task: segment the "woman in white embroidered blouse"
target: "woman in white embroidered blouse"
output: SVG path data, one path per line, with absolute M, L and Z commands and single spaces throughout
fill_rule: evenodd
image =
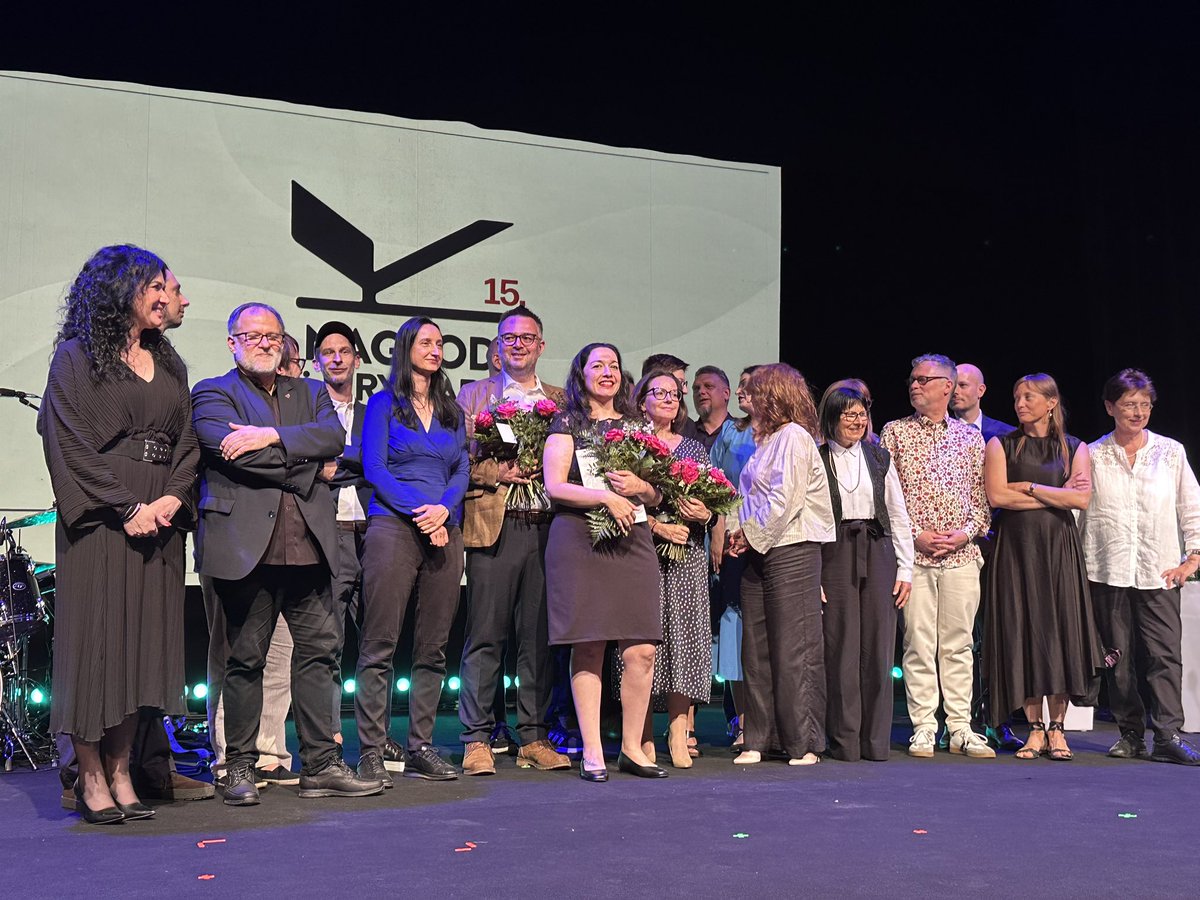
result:
M 1108 752 L 1115 758 L 1144 758 L 1187 765 L 1200 765 L 1200 751 L 1179 735 L 1183 725 L 1181 644 L 1180 587 L 1200 566 L 1200 488 L 1181 443 L 1150 432 L 1147 427 L 1157 394 L 1150 378 L 1139 369 L 1125 369 L 1107 381 L 1103 391 L 1104 407 L 1114 421 L 1114 431 L 1090 445 L 1093 490 L 1091 503 L 1080 519 L 1086 566 L 1103 645 L 1122 650 L 1121 658 L 1104 674 L 1111 711 L 1121 730 L 1121 737 Z M 1150 724 L 1155 734 L 1153 751 L 1148 754 L 1145 739 L 1146 713 L 1140 694 L 1135 659 L 1141 646 L 1147 663 L 1143 677 L 1151 699 Z
M 744 500 L 738 514 L 738 529 L 730 535 L 730 553 L 747 558 L 742 583 L 743 648 L 742 653 L 747 723 L 744 733 L 744 750 L 734 761 L 738 764 L 758 763 L 765 752 L 777 747 L 787 755 L 791 765 L 812 765 L 825 748 L 825 681 L 820 592 L 821 545 L 835 539 L 832 509 L 825 470 L 813 436 L 817 431 L 815 407 L 803 375 L 785 363 L 762 366 L 753 373 L 747 387 L 752 400 L 752 422 L 757 448 L 741 473 L 739 488 Z

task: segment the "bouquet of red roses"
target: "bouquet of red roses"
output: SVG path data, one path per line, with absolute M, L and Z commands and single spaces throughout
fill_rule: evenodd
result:
M 714 515 L 725 515 L 737 509 L 742 500 L 735 487 L 718 467 L 703 468 L 695 459 L 685 458 L 671 462 L 668 469 L 668 477 L 658 486 L 663 494 L 663 505 L 667 509 L 656 516 L 659 521 L 676 524 L 681 521 L 678 512 L 679 501 L 684 498 L 697 500 L 705 505 Z M 659 554 L 670 560 L 678 562 L 684 560 L 685 546 L 667 541 L 658 541 L 657 548 Z
M 525 403 L 509 400 L 498 402 L 477 414 L 474 421 L 474 437 L 477 443 L 477 458 L 494 458 L 501 461 L 515 461 L 523 473 L 534 473 L 527 484 L 510 484 L 504 505 L 509 509 L 528 510 L 543 510 L 549 508 L 549 501 L 541 476 L 542 456 L 551 420 L 559 409 L 553 400 L 544 398 L 532 403 Z
M 665 480 L 670 463 L 670 449 L 663 441 L 647 431 L 643 423 L 627 422 L 593 438 L 589 447 L 594 460 L 592 475 L 602 478 L 606 472 L 628 470 L 657 488 Z M 599 506 L 586 514 L 593 545 L 622 536 L 627 532 L 614 519 L 606 506 Z

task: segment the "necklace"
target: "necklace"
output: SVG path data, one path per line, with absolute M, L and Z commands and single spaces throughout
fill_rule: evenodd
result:
M 862 455 L 860 446 L 858 452 L 848 450 L 845 455 L 850 455 L 854 457 L 856 461 L 856 478 L 853 485 L 849 486 L 843 481 L 841 475 L 837 466 L 834 467 L 836 476 L 839 486 L 844 494 L 853 494 L 857 489 L 861 483 L 862 469 Z
M 1143 430 L 1138 436 L 1136 440 L 1131 442 L 1130 446 L 1122 448 L 1128 463 L 1131 468 L 1135 464 L 1137 452 L 1141 449 L 1145 442 L 1145 431 Z

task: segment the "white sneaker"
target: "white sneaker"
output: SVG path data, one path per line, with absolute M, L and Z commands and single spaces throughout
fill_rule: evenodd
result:
M 968 727 L 952 734 L 949 745 L 949 749 L 952 754 L 965 755 L 971 758 L 995 758 L 996 754 L 994 749 L 988 745 L 986 738 L 982 735 L 972 732 Z
M 936 742 L 936 729 L 930 728 L 921 728 L 916 731 L 910 739 L 910 745 L 908 752 L 909 756 L 920 758 L 933 758 Z

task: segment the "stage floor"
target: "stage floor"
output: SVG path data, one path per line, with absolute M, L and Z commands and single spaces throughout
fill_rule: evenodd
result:
M 500 758 L 498 775 L 439 783 L 399 777 L 395 789 L 361 800 L 299 800 L 295 787 L 269 787 L 259 807 L 227 808 L 218 800 L 160 805 L 156 819 L 96 828 L 61 808 L 57 770 L 0 774 L 0 817 L 6 826 L 0 876 L 11 897 L 473 896 L 478 897 L 821 897 L 920 894 L 977 897 L 1194 897 L 1200 869 L 1194 838 L 1200 817 L 1200 770 L 1148 762 L 1110 760 L 1103 753 L 1118 735 L 1113 725 L 1101 721 L 1094 732 L 1068 735 L 1076 756 L 1073 762 L 1021 761 L 1003 753 L 995 761 L 976 761 L 939 751 L 933 760 L 911 760 L 902 751 L 907 732 L 899 727 L 889 762 L 847 764 L 829 760 L 803 769 L 772 761 L 749 767 L 733 767 L 719 707 L 702 710 L 699 727 L 704 754 L 691 769 L 654 782 L 612 772 L 608 784 L 584 784 L 573 771 L 548 773 L 516 769 L 512 756 Z M 442 712 L 435 737 L 443 750 L 459 755 L 457 719 Z M 396 720 L 392 734 L 403 735 L 404 719 Z

